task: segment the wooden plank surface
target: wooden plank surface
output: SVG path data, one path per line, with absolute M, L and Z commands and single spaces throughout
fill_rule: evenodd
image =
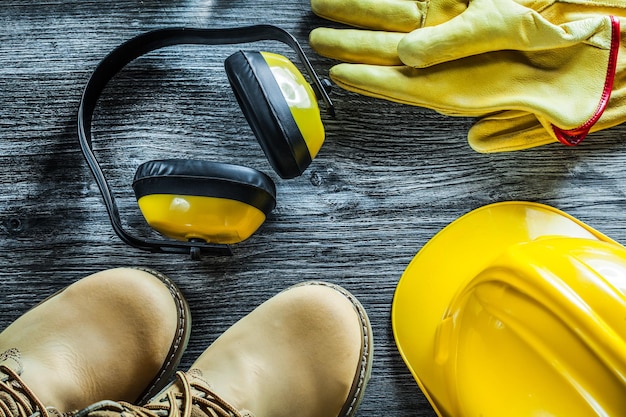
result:
M 333 62 L 314 55 L 305 41 L 311 29 L 326 23 L 312 14 L 306 1 L 171 0 L 61 1 L 4 0 L 0 9 L 0 247 L 0 325 L 5 326 L 45 296 L 86 275 L 110 267 L 133 265 L 151 266 L 171 276 L 180 285 L 191 305 L 194 322 L 192 338 L 182 366 L 187 367 L 206 346 L 240 317 L 277 292 L 299 281 L 318 279 L 340 284 L 355 294 L 365 306 L 373 323 L 375 342 L 374 370 L 359 416 L 434 416 L 433 412 L 396 351 L 389 317 L 395 285 L 412 257 L 439 230 L 464 213 L 489 203 L 507 200 L 537 201 L 559 207 L 621 242 L 626 242 L 624 223 L 626 163 L 622 126 L 593 135 L 575 150 L 556 144 L 518 153 L 483 155 L 473 152 L 465 142 L 471 119 L 445 117 L 428 110 L 389 103 L 334 90 L 337 118 L 324 118 L 328 140 L 304 176 L 288 181 L 280 180 L 270 169 L 234 99 L 222 69 L 223 60 L 238 47 L 172 47 L 133 62 L 110 83 L 98 107 L 94 124 L 94 147 L 117 198 L 126 225 L 139 228 L 143 222 L 130 187 L 135 168 L 145 160 L 169 157 L 202 158 L 242 164 L 265 171 L 277 181 L 278 205 L 258 234 L 234 248 L 234 256 L 193 261 L 184 256 L 151 254 L 128 247 L 113 233 L 98 189 L 77 145 L 76 112 L 83 86 L 100 59 L 121 42 L 144 31 L 167 26 L 226 27 L 260 23 L 276 24 L 292 32 L 302 43 L 318 73 L 325 75 Z M 245 49 L 268 49 L 291 56 L 288 47 L 274 43 L 262 43 Z

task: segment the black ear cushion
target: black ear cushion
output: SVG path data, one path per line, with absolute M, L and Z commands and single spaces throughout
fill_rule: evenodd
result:
M 229 81 L 239 104 L 266 156 L 276 173 L 283 179 L 293 178 L 302 174 L 311 162 L 311 156 L 305 141 L 292 115 L 288 104 L 283 96 L 279 86 L 264 58 L 259 52 L 249 52 L 239 51 L 226 59 L 225 68 Z
M 236 165 L 198 160 L 169 159 L 149 161 L 140 165 L 136 171 L 133 183 L 133 187 L 137 199 L 147 195 L 156 194 L 168 194 L 189 195 L 222 198 L 239 201 L 255 207 L 267 216 L 276 205 L 276 191 L 275 184 L 268 175 L 254 169 Z

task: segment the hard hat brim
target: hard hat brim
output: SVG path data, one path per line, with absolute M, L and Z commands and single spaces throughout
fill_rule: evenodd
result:
M 469 281 L 490 264 L 510 246 L 544 237 L 575 237 L 617 243 L 608 237 L 560 210 L 538 203 L 514 201 L 491 204 L 477 209 L 459 218 L 444 228 L 422 247 L 410 263 L 399 280 L 392 303 L 392 327 L 397 347 L 404 361 L 424 394 L 439 416 L 446 415 L 444 406 L 446 394 L 445 382 L 437 367 L 437 353 L 435 349 L 435 342 L 439 325 L 455 295 L 464 288 Z

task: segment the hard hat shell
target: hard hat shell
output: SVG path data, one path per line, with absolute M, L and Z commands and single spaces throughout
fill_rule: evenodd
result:
M 397 286 L 392 307 L 392 327 L 399 351 L 418 384 L 439 416 L 449 417 L 584 416 L 626 416 L 626 248 L 569 215 L 549 206 L 526 202 L 502 202 L 482 207 L 463 216 L 444 228 L 421 249 L 406 269 Z

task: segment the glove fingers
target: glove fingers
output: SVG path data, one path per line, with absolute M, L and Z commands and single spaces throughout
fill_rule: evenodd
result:
M 428 1 L 400 0 L 311 0 L 312 11 L 317 15 L 323 18 L 361 28 L 407 33 L 421 27 L 424 14 L 428 6 Z
M 460 92 L 456 85 L 450 82 L 450 72 L 443 71 L 438 73 L 427 69 L 416 69 L 406 66 L 384 66 L 361 64 L 350 64 L 342 63 L 331 68 L 329 74 L 332 81 L 342 88 L 363 95 L 405 104 L 420 106 L 430 108 L 447 115 L 470 116 L 482 116 L 495 110 L 491 109 L 487 110 L 471 106 L 473 91 L 467 92 Z M 464 74 L 463 81 L 468 79 Z M 470 82 L 464 84 L 473 86 Z M 466 100 L 469 106 L 463 104 Z M 461 100 L 457 99 L 461 96 Z
M 559 55 L 553 51 L 532 54 L 513 51 L 498 51 L 444 63 L 424 68 L 414 68 L 406 66 L 385 67 L 359 64 L 340 64 L 330 69 L 330 75 L 334 82 L 345 89 L 362 94 L 401 103 L 431 108 L 443 114 L 465 116 L 482 116 L 504 110 L 519 110 L 534 114 L 564 130 L 577 129 L 586 125 L 598 115 L 605 92 L 608 52 L 578 44 L 574 49 L 564 47 Z
M 595 16 L 558 25 L 552 24 L 538 13 L 511 0 L 473 0 L 465 11 L 451 20 L 436 26 L 420 28 L 407 35 L 398 45 L 398 53 L 403 63 L 407 65 L 420 68 L 465 57 L 492 51 L 503 50 L 536 51 L 563 48 L 583 42 L 604 49 L 609 49 L 611 44 L 611 22 L 609 16 Z
M 489 153 L 513 151 L 531 148 L 557 142 L 551 131 L 543 126 L 534 114 L 521 111 L 503 111 L 480 119 L 471 127 L 468 133 L 468 142 L 471 148 L 480 153 Z
M 347 62 L 380 65 L 401 65 L 397 52 L 397 45 L 405 33 L 373 31 L 350 29 L 339 29 L 317 28 L 310 32 L 309 41 L 312 48 L 319 54 L 326 57 Z

